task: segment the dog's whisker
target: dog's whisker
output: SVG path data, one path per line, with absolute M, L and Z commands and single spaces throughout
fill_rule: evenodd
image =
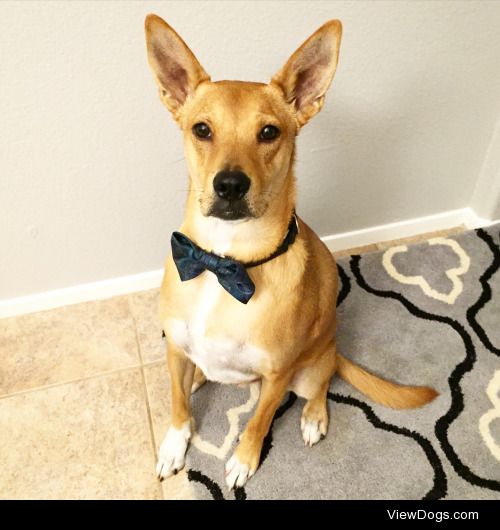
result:
M 204 189 L 190 188 L 176 188 L 176 191 L 189 192 L 193 192 L 202 194 L 206 191 Z
M 182 158 L 172 161 L 168 162 L 171 164 L 175 164 L 185 161 L 185 159 L 183 156 Z

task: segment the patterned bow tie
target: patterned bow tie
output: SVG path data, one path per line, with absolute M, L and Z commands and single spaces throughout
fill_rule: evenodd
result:
M 171 238 L 172 256 L 182 281 L 190 280 L 196 277 L 204 271 L 208 270 L 216 275 L 221 286 L 239 301 L 245 304 L 250 300 L 255 290 L 255 286 L 249 276 L 243 264 L 229 258 L 224 258 L 208 252 L 199 247 L 183 234 L 179 232 L 174 232 Z
M 206 251 L 201 248 L 180 232 L 174 232 L 171 238 L 172 256 L 180 277 L 181 281 L 187 281 L 196 277 L 206 270 L 216 275 L 221 286 L 240 302 L 246 304 L 251 298 L 255 291 L 255 286 L 248 274 L 247 269 L 264 263 L 284 253 L 294 241 L 298 231 L 295 213 L 290 223 L 286 237 L 276 251 L 268 257 L 261 260 L 245 264 L 230 258 L 222 257 Z

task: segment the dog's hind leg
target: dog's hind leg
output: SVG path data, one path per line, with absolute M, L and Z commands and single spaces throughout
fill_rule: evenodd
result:
M 185 455 L 192 432 L 191 427 L 191 415 L 190 398 L 193 381 L 195 366 L 186 356 L 183 351 L 169 340 L 167 335 L 168 351 L 167 356 L 171 382 L 172 409 L 171 414 L 171 424 L 160 447 L 157 468 L 157 476 L 162 480 L 176 473 L 185 466 Z
M 303 438 L 305 445 L 311 447 L 326 435 L 329 421 L 326 401 L 329 381 L 322 384 L 316 396 L 309 400 L 304 407 L 301 418 L 301 429 Z
M 191 389 L 191 394 L 195 393 L 200 387 L 204 385 L 207 380 L 206 376 L 205 375 L 201 369 L 197 366 L 196 366 L 194 374 L 194 378 L 193 383 Z
M 336 355 L 335 344 L 333 340 L 319 357 L 315 356 L 313 362 L 301 369 L 296 374 L 292 382 L 291 389 L 300 396 L 307 399 L 301 418 L 301 429 L 303 438 L 306 445 L 311 447 L 327 434 L 329 420 L 327 406 L 327 394 L 331 379 L 335 373 L 336 365 Z

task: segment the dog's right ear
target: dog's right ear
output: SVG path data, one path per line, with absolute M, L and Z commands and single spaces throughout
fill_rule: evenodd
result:
M 160 91 L 160 98 L 176 119 L 180 109 L 184 104 L 186 100 L 195 90 L 200 83 L 211 79 L 201 66 L 194 55 L 178 34 L 160 17 L 150 14 L 145 18 L 145 26 L 148 60 L 153 72 Z

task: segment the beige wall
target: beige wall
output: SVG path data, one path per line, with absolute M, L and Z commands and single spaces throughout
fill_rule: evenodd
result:
M 168 251 L 170 232 L 179 225 L 187 184 L 179 132 L 159 102 L 146 61 L 142 22 L 147 12 L 159 13 L 181 33 L 214 79 L 233 78 L 268 80 L 300 42 L 328 18 L 341 18 L 345 29 L 339 69 L 323 111 L 300 136 L 297 167 L 300 187 L 299 212 L 322 236 L 464 207 L 469 203 L 500 113 L 500 3 L 496 2 L 207 2 L 68 2 L 0 2 L 0 299 L 160 268 Z

